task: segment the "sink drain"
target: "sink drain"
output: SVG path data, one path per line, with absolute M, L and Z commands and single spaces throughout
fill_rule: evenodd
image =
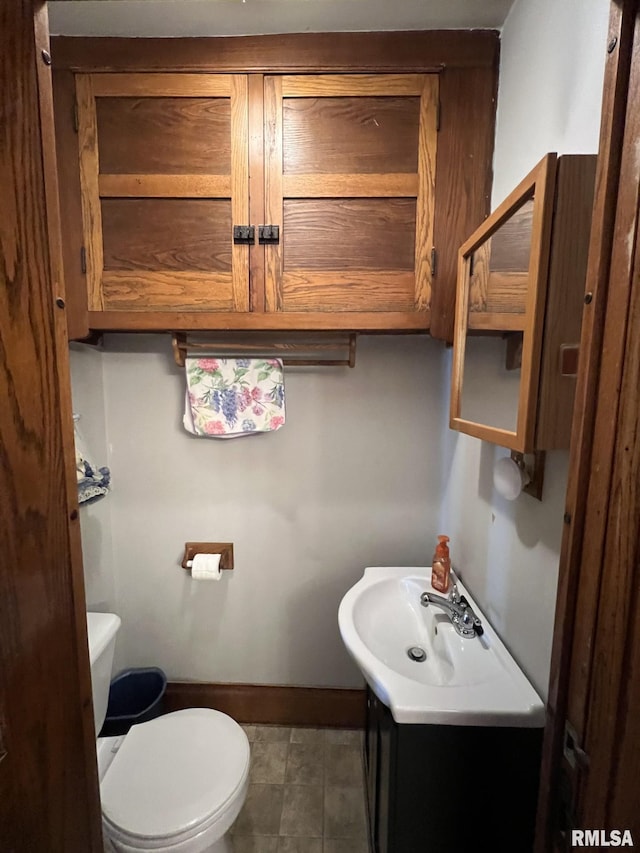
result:
M 418 646 L 412 646 L 407 650 L 407 654 L 410 659 L 415 662 L 424 662 L 427 656 L 425 650 Z

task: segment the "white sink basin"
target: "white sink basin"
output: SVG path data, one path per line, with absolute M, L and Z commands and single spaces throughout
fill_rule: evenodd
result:
M 343 641 L 374 693 L 389 707 L 397 723 L 423 723 L 456 725 L 542 727 L 545 720 L 545 706 L 459 580 L 458 587 L 482 621 L 484 635 L 466 639 L 458 634 L 444 611 L 435 605 L 421 606 L 420 597 L 423 592 L 434 592 L 430 582 L 431 568 L 373 567 L 366 569 L 363 578 L 345 594 L 339 608 L 338 620 Z M 427 654 L 423 662 L 409 658 L 408 650 L 415 647 Z

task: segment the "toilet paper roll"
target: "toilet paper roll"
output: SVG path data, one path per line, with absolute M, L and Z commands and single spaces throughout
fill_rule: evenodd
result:
M 221 554 L 196 554 L 193 559 L 191 569 L 193 580 L 219 580 L 222 573 L 220 567 Z

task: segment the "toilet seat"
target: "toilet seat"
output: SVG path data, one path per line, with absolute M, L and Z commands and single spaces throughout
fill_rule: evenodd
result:
M 221 836 L 229 828 L 241 806 L 248 779 L 250 750 L 246 734 L 234 720 L 223 713 L 211 709 L 195 708 L 175 712 L 132 727 L 105 774 L 101 784 L 103 818 L 108 835 L 133 849 L 150 850 L 172 847 L 199 835 L 219 823 Z

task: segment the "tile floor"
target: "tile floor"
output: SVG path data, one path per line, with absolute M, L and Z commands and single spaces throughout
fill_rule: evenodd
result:
M 362 733 L 358 731 L 244 725 L 251 744 L 251 766 L 249 791 L 244 807 L 231 830 L 235 853 L 368 853 L 362 758 Z

